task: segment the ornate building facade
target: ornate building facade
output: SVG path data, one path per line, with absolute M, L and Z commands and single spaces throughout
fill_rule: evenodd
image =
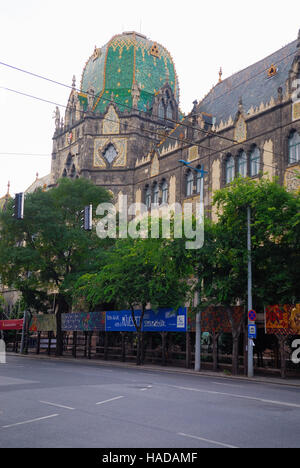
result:
M 200 185 L 195 174 L 178 162 L 183 159 L 208 172 L 205 181 L 205 206 L 209 213 L 213 192 L 231 182 L 236 175 L 271 178 L 275 176 L 291 190 L 297 189 L 299 182 L 295 172 L 300 169 L 300 91 L 300 50 L 300 30 L 298 39 L 255 64 L 223 80 L 220 69 L 219 81 L 200 102 L 195 101 L 192 111 L 185 117 L 179 110 L 179 88 L 178 79 L 172 57 L 164 47 L 135 32 L 125 33 L 115 36 L 103 48 L 96 48 L 86 63 L 82 73 L 80 89 L 76 89 L 75 77 L 63 120 L 60 115 L 60 110 L 56 108 L 52 159 L 51 184 L 55 184 L 60 177 L 86 177 L 111 191 L 116 201 L 120 195 L 128 195 L 128 202 L 142 202 L 148 205 L 152 202 L 182 203 L 186 200 L 195 200 L 199 197 Z

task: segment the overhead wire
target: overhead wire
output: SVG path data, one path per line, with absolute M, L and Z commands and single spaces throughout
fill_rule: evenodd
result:
M 230 149 L 237 145 L 235 144 L 219 150 L 214 150 L 213 148 L 204 146 L 194 141 L 189 140 L 184 138 L 180 139 L 172 136 L 168 134 L 160 133 L 156 131 L 144 128 L 143 131 L 157 136 L 160 138 L 170 139 L 188 145 L 197 146 L 203 149 L 210 151 L 209 156 L 213 156 L 216 154 L 222 154 L 226 155 Z M 26 97 L 32 98 L 36 100 L 48 103 L 65 108 L 69 107 L 68 106 L 52 101 L 42 98 L 26 93 L 1 86 L 0 88 Z M 140 128 L 134 126 L 128 123 L 128 127 L 133 129 L 140 132 Z M 277 153 L 264 149 L 263 151 L 278 155 L 283 157 L 283 153 Z M 104 120 L 115 123 L 114 119 L 110 119 L 106 116 L 104 116 L 103 119 Z M 269 164 L 263 164 L 266 166 L 277 170 L 277 167 Z M 255 136 L 250 139 L 243 141 L 244 145 L 248 141 L 257 138 Z M 264 133 L 275 131 L 273 128 Z M 88 114 L 88 111 L 80 111 L 84 114 Z M 286 169 L 288 172 L 295 173 L 292 170 Z M 282 128 L 291 124 L 287 124 L 281 127 Z M 300 120 L 300 119 L 293 121 L 296 122 Z M 258 149 L 262 150 L 259 146 Z
M 152 134 L 156 134 L 159 138 L 175 140 L 189 145 L 193 145 L 214 152 L 210 154 L 212 156 L 218 153 L 222 154 L 232 148 L 232 145 L 220 150 L 214 150 L 213 148 L 204 146 L 194 141 L 191 141 L 185 138 L 181 138 L 179 139 L 174 137 L 169 134 L 160 133 L 145 129 L 143 130 Z M 66 84 L 20 68 L 15 66 L 0 62 L 1 65 L 11 68 L 17 71 L 25 73 L 40 79 L 42 79 L 69 89 L 75 90 L 76 92 L 80 91 L 75 87 Z M 221 138 L 225 140 L 233 142 L 236 146 L 237 141 L 210 131 L 206 131 L 202 129 L 188 125 L 183 122 L 180 122 L 173 119 L 167 118 L 165 122 L 172 122 L 178 126 L 180 125 L 184 127 L 202 132 L 209 136 L 214 137 Z M 1 87 L 3 89 L 35 99 L 61 107 L 67 108 L 67 106 L 35 96 L 15 90 L 9 88 Z M 235 87 L 218 97 L 208 102 L 213 102 L 234 89 L 257 76 L 268 69 L 260 71 L 259 73 L 253 75 L 243 82 L 241 82 Z M 121 105 L 126 108 L 133 110 L 132 107 L 114 100 L 102 96 L 102 99 L 108 102 Z M 284 156 L 280 153 L 276 153 L 267 149 L 263 149 L 264 152 L 268 152 L 272 154 L 276 154 L 280 156 Z M 279 63 L 295 53 L 289 54 L 277 62 Z M 187 116 L 187 118 L 191 118 L 198 114 L 192 113 Z M 159 116 L 151 115 L 150 118 L 154 117 L 159 118 Z M 143 111 L 138 111 L 145 114 L 149 117 L 147 113 Z M 139 128 L 127 125 L 136 130 Z M 109 120 L 106 115 L 103 119 Z M 268 166 L 276 169 L 276 167 L 270 165 Z M 245 143 L 251 139 L 249 139 L 242 142 Z M 252 137 L 252 140 L 258 137 Z M 80 112 L 85 113 L 85 110 Z M 274 130 L 270 129 L 269 132 Z M 262 152 L 262 148 L 258 147 L 261 150 Z M 90 93 L 84 93 L 88 95 Z M 95 112 L 94 115 L 98 115 Z

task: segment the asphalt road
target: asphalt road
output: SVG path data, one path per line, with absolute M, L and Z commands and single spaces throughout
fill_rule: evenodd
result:
M 123 368 L 57 361 L 51 361 L 8 356 L 7 364 L 0 364 L 0 448 L 16 447 L 117 448 L 243 448 L 255 447 L 284 448 L 300 447 L 300 388 L 296 387 L 210 377 L 168 373 L 161 371 L 148 371 L 132 368 Z

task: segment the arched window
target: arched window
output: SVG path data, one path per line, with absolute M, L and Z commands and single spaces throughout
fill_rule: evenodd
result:
M 227 184 L 231 183 L 234 179 L 235 175 L 235 169 L 234 158 L 230 155 L 227 157 L 225 170 L 226 172 L 226 182 Z
M 146 189 L 145 196 L 145 202 L 147 209 L 150 209 L 151 207 L 151 189 L 149 185 Z
M 173 108 L 171 103 L 169 102 L 167 107 L 167 111 L 166 113 L 167 119 L 172 120 L 173 118 Z
M 66 163 L 67 168 L 69 168 L 71 166 L 72 160 L 72 155 L 73 154 L 69 153 L 67 158 Z
M 289 141 L 289 164 L 292 164 L 300 161 L 300 136 L 298 132 L 294 131 L 290 134 Z
M 197 172 L 196 181 L 196 193 L 199 194 L 200 194 L 201 190 L 201 184 L 202 174 L 199 172 Z M 197 169 L 201 170 L 201 166 L 199 166 L 201 165 L 197 166 Z
M 64 177 L 67 177 L 67 171 L 65 168 L 62 175 L 62 177 L 66 178 Z
M 259 174 L 260 166 L 260 152 L 259 148 L 255 146 L 255 147 L 252 148 L 250 155 L 250 176 L 253 177 L 258 175 Z
M 153 193 L 153 203 L 154 205 L 158 205 L 159 203 L 159 188 L 158 183 L 156 183 L 154 184 Z
M 190 171 L 187 173 L 186 182 L 186 194 L 187 196 L 191 196 L 193 193 L 193 189 L 194 177 L 192 171 Z
M 166 181 L 163 181 L 162 186 L 162 203 L 165 204 L 168 202 L 168 185 Z
M 113 144 L 109 144 L 104 153 L 103 156 L 108 162 L 110 164 L 112 163 L 117 156 L 117 152 Z
M 158 117 L 162 119 L 164 119 L 165 115 L 165 111 L 163 102 L 161 101 L 159 102 L 158 111 Z
M 238 174 L 242 177 L 246 177 L 247 175 L 247 156 L 244 150 L 239 153 L 238 160 Z
M 74 163 L 73 165 L 70 173 L 70 177 L 73 178 L 76 176 L 76 169 Z

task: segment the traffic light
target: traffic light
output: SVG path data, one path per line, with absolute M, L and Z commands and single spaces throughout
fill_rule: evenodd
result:
M 83 223 L 81 227 L 85 230 L 87 231 L 91 231 L 92 229 L 92 206 L 91 204 L 87 206 L 81 212 L 83 216 L 81 219 L 81 220 Z
M 17 193 L 15 196 L 14 211 L 14 218 L 19 220 L 24 218 L 24 194 L 22 191 L 21 193 Z

